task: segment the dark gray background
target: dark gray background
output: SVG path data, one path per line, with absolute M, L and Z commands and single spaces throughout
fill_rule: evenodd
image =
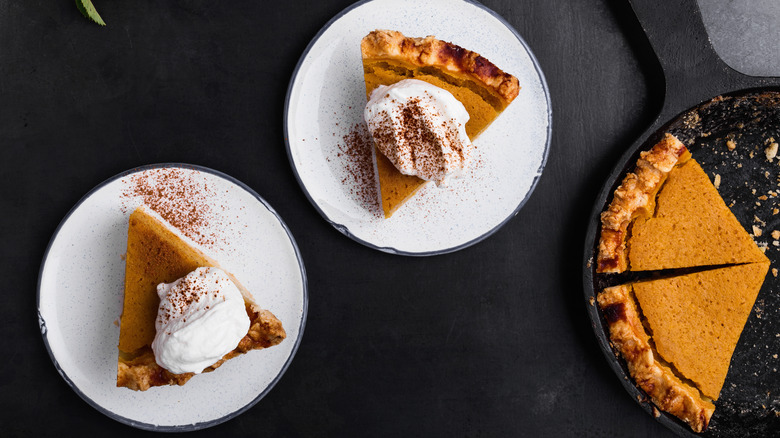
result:
M 274 206 L 296 237 L 308 272 L 310 291 L 309 317 L 301 346 L 287 373 L 267 397 L 237 419 L 192 435 L 265 436 L 548 436 L 623 437 L 672 436 L 627 395 L 598 348 L 583 303 L 580 262 L 587 218 L 598 190 L 621 153 L 649 125 L 662 103 L 664 79 L 629 5 L 622 1 L 484 1 L 518 30 L 540 61 L 552 94 L 554 134 L 547 167 L 533 196 L 517 216 L 488 240 L 454 254 L 427 258 L 407 258 L 380 253 L 353 242 L 328 225 L 310 205 L 295 180 L 285 153 L 282 122 L 285 93 L 297 60 L 317 30 L 352 1 L 94 1 L 109 26 L 99 27 L 82 18 L 72 1 L 0 0 L 0 216 L 2 273 L 8 281 L 0 295 L 0 391 L 0 434 L 6 436 L 56 436 L 72 433 L 111 435 L 147 434 L 111 420 L 88 405 L 59 377 L 46 352 L 37 325 L 35 299 L 38 270 L 47 244 L 58 223 L 81 196 L 109 176 L 140 165 L 173 161 L 204 165 L 243 180 Z

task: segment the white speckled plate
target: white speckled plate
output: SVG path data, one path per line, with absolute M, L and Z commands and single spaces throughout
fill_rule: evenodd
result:
M 471 245 L 489 236 L 516 214 L 531 194 L 546 162 L 551 134 L 551 113 L 549 93 L 539 65 L 525 42 L 510 25 L 494 13 L 478 3 L 460 0 L 374 0 L 361 2 L 340 13 L 321 30 L 302 55 L 288 89 L 285 113 L 286 140 L 291 164 L 306 195 L 326 220 L 350 238 L 378 250 L 405 255 L 433 255 L 455 251 Z M 413 37 L 431 35 L 477 52 L 519 79 L 521 90 L 514 102 L 474 143 L 477 148 L 475 163 L 466 175 L 441 188 L 429 183 L 389 219 L 384 219 L 376 206 L 366 205 L 365 181 L 354 177 L 354 157 L 350 156 L 345 136 L 359 129 L 366 100 L 360 49 L 360 40 L 373 29 L 394 29 Z
M 44 341 L 59 373 L 84 400 L 109 417 L 138 428 L 161 431 L 181 431 L 202 429 L 231 419 L 257 403 L 282 376 L 298 347 L 305 323 L 308 300 L 305 271 L 292 235 L 274 210 L 246 185 L 217 171 L 192 165 L 164 164 L 133 169 L 105 181 L 81 199 L 60 224 L 49 245 L 40 272 L 38 291 L 39 322 Z M 131 177 L 139 172 L 155 172 L 172 168 L 184 172 L 197 184 L 207 185 L 211 194 L 206 201 L 217 219 L 208 225 L 204 231 L 217 233 L 219 244 L 202 248 L 242 282 L 253 294 L 259 305 L 272 311 L 283 323 L 288 337 L 280 344 L 268 349 L 254 351 L 228 361 L 216 371 L 193 377 L 186 385 L 159 387 L 142 392 L 116 387 L 118 322 L 122 310 L 124 267 L 129 214 L 142 201 L 126 196 Z

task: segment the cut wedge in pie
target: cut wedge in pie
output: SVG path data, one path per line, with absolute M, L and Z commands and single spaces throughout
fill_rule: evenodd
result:
M 470 118 L 466 125 L 466 133 L 472 141 L 499 116 L 518 94 L 520 88 L 516 77 L 502 71 L 488 60 L 473 52 L 429 36 L 425 38 L 409 38 L 397 31 L 385 30 L 376 30 L 364 37 L 361 43 L 361 48 L 367 97 L 378 85 L 391 85 L 405 79 L 419 79 L 448 91 L 465 106 Z M 402 174 L 375 146 L 374 153 L 382 207 L 387 219 L 427 182 L 419 177 Z
M 639 310 L 633 297 L 633 291 L 631 285 L 622 285 L 605 289 L 598 296 L 598 303 L 608 324 L 611 343 L 625 360 L 629 373 L 636 383 L 651 399 L 656 406 L 686 422 L 696 433 L 705 430 L 715 409 L 714 404 L 702 396 L 694 386 L 681 380 L 655 353 L 651 344 L 651 340 L 642 324 Z
M 672 169 L 658 196 L 654 216 L 647 218 L 639 218 L 633 225 L 629 242 L 629 266 L 632 271 L 654 270 L 747 263 L 764 263 L 769 261 L 729 209 L 706 174 L 694 159 Z
M 706 429 L 715 407 L 712 401 L 717 400 L 727 375 L 731 358 L 760 289 L 769 266 L 769 261 L 708 270 L 674 277 L 606 288 L 598 297 L 598 302 L 609 325 L 610 340 L 626 361 L 629 372 L 639 387 L 647 393 L 658 407 L 684 420 L 696 433 Z
M 663 278 L 606 288 L 597 297 L 614 347 L 626 361 L 628 370 L 638 386 L 646 392 L 657 406 L 685 421 L 696 433 L 706 429 L 728 372 L 732 356 L 768 271 L 770 262 L 728 207 L 704 171 L 680 141 L 667 133 L 651 150 L 641 153 L 634 171 L 625 176 L 601 218 L 602 224 L 595 272 L 605 274 L 627 272 L 663 272 Z
M 121 317 L 117 379 L 117 386 L 142 391 L 154 386 L 173 385 L 184 385 L 195 373 L 174 374 L 157 364 L 151 346 L 156 333 L 155 322 L 160 301 L 156 289 L 158 284 L 173 282 L 199 267 L 220 267 L 217 262 L 175 233 L 170 226 L 145 207 L 140 207 L 131 214 L 129 221 L 124 294 L 124 305 Z M 220 366 L 227 360 L 254 349 L 260 349 L 279 344 L 286 336 L 281 322 L 270 312 L 259 307 L 249 292 L 234 277 L 229 275 L 243 295 L 251 327 L 234 350 L 225 355 L 222 359 L 204 370 L 204 372 L 212 371 Z
M 694 382 L 706 397 L 717 400 L 728 370 L 731 357 L 768 271 L 769 261 L 764 262 L 738 265 L 657 280 L 634 283 L 633 289 L 658 353 L 688 379 Z
M 690 158 L 690 154 L 682 143 L 669 134 L 649 151 L 641 154 L 634 172 L 627 175 L 615 192 L 612 202 L 601 217 L 602 225 L 596 272 L 603 273 L 617 273 L 627 271 L 642 271 L 749 263 L 761 263 L 769 261 L 730 210 L 698 163 Z

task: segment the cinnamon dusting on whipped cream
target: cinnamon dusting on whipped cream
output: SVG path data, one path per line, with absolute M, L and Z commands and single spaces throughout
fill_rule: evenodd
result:
M 464 106 L 447 91 L 420 80 L 408 79 L 389 86 L 381 86 L 374 90 L 364 112 L 366 122 L 379 151 L 389 159 L 401 173 L 412 175 L 442 184 L 446 178 L 459 173 L 468 167 L 473 150 L 473 145 L 466 134 L 465 125 L 470 118 Z

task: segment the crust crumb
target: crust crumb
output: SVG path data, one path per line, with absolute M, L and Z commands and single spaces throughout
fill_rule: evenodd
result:
M 765 155 L 768 161 L 771 162 L 777 156 L 778 148 L 778 143 L 774 142 L 773 142 L 769 144 L 769 145 L 765 150 Z

